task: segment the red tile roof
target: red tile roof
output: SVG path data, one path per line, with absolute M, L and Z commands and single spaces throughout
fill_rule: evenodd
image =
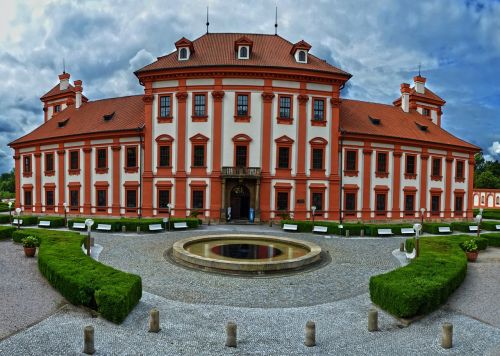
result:
M 410 97 L 411 99 L 415 98 L 417 101 L 420 97 L 422 102 L 426 102 L 426 99 L 430 99 L 430 100 L 438 102 L 440 105 L 444 105 L 446 103 L 445 100 L 444 100 L 429 89 L 425 87 L 424 89 L 424 93 L 423 94 L 416 92 L 415 88 L 413 87 L 411 88 Z M 401 96 L 393 101 L 394 106 L 395 105 L 400 106 L 401 100 Z
M 341 101 L 340 112 L 341 128 L 348 133 L 383 136 L 402 139 L 458 146 L 470 149 L 478 150 L 480 148 L 456 137 L 433 123 L 429 119 L 414 111 L 406 113 L 399 107 L 391 105 L 344 99 Z M 375 125 L 369 117 L 380 120 L 379 125 Z M 421 130 L 420 126 L 428 126 L 426 131 Z
M 66 90 L 62 90 L 60 89 L 60 85 L 58 82 L 53 88 L 43 95 L 40 99 L 41 100 L 47 99 L 57 95 L 71 93 L 75 93 L 75 88 L 73 85 L 69 84 L 68 88 Z M 84 101 L 88 100 L 83 94 L 82 97 L 83 101 Z
M 277 35 L 255 34 L 221 33 L 209 33 L 202 36 L 192 42 L 194 48 L 194 52 L 188 60 L 178 61 L 177 51 L 161 57 L 154 62 L 136 71 L 136 74 L 155 70 L 189 68 L 195 67 L 228 66 L 259 67 L 290 68 L 326 72 L 343 75 L 350 77 L 350 74 L 310 54 L 308 56 L 308 63 L 297 63 L 293 56 L 290 52 L 294 44 Z M 253 42 L 250 59 L 243 60 L 237 59 L 234 43 L 243 37 L 245 37 Z
M 143 95 L 138 95 L 134 96 L 122 97 L 92 101 L 85 103 L 78 109 L 73 106 L 66 108 L 51 119 L 26 135 L 10 143 L 10 145 L 14 145 L 28 142 L 76 135 L 118 131 L 135 129 L 144 125 L 144 104 L 142 100 Z M 102 117 L 111 113 L 115 112 L 111 120 L 107 121 Z M 68 120 L 63 127 L 59 127 L 59 123 Z

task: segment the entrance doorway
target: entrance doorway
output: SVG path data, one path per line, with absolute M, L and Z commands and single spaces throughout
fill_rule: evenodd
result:
M 234 219 L 249 219 L 250 199 L 250 192 L 248 188 L 244 185 L 236 185 L 231 191 L 230 198 L 230 202 L 232 217 Z

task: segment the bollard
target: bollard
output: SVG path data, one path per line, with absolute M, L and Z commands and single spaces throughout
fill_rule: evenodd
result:
M 369 332 L 373 332 L 378 330 L 378 312 L 376 309 L 372 308 L 371 308 L 368 313 L 368 330 Z
M 227 332 L 226 345 L 228 347 L 237 347 L 237 327 L 236 323 L 232 322 L 228 322 L 226 326 L 226 334 Z
M 360 237 L 364 237 L 365 232 L 364 229 L 361 229 L 360 232 Z
M 94 342 L 94 327 L 89 325 L 84 327 L 84 346 L 83 353 L 91 355 L 95 353 Z
M 136 229 L 137 233 L 140 233 L 141 231 L 140 225 L 139 227 L 138 225 Z
M 453 325 L 450 323 L 444 323 L 442 326 L 442 336 L 441 345 L 444 349 L 448 349 L 452 348 L 453 338 Z
M 149 330 L 147 331 L 157 333 L 160 331 L 160 327 L 159 310 L 158 310 L 155 308 L 154 308 L 150 311 L 149 326 Z
M 124 225 L 122 225 L 122 232 L 126 232 L 126 226 Z
M 400 252 L 404 252 L 405 250 L 405 244 L 406 243 L 402 242 L 400 244 Z
M 348 237 L 350 236 L 350 230 L 345 230 L 345 236 Z
M 309 321 L 306 323 L 305 330 L 305 343 L 304 341 L 305 346 L 312 347 L 316 345 L 315 338 L 315 324 L 313 321 Z

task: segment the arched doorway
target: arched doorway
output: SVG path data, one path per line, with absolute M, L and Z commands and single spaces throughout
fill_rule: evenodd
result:
M 231 190 L 230 199 L 231 213 L 233 219 L 249 219 L 250 199 L 250 192 L 248 188 L 244 185 L 237 185 Z

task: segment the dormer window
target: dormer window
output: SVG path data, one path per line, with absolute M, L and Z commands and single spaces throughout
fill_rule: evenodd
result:
M 249 47 L 247 46 L 239 46 L 238 55 L 238 59 L 249 59 Z
M 178 41 L 175 44 L 176 47 L 178 52 L 178 60 L 182 61 L 184 60 L 188 60 L 190 57 L 194 52 L 194 47 L 192 42 L 187 39 L 183 37 Z
M 302 50 L 301 50 L 299 51 L 298 52 L 298 56 L 297 61 L 303 63 L 307 63 L 307 56 L 306 51 Z
M 181 48 L 179 51 L 179 60 L 187 60 L 188 58 L 188 49 L 186 48 Z
M 308 53 L 311 48 L 311 45 L 306 42 L 302 40 L 293 45 L 291 49 L 290 54 L 294 56 L 296 62 L 301 63 L 307 63 L 308 61 Z
M 236 40 L 234 44 L 234 48 L 236 56 L 236 58 L 242 60 L 246 59 L 250 59 L 250 57 L 253 45 L 253 41 L 249 38 L 245 36 L 243 36 Z

